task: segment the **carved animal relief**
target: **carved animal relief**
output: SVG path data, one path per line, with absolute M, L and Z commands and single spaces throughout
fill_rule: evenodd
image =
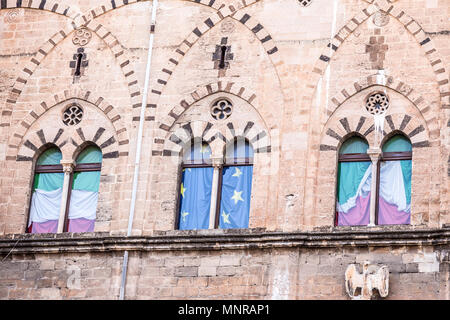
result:
M 359 273 L 355 264 L 352 264 L 347 267 L 345 274 L 345 285 L 347 293 L 352 300 L 368 300 L 372 299 L 374 294 L 373 289 L 377 289 L 381 297 L 385 297 L 388 295 L 389 287 L 389 270 L 387 266 L 382 266 L 372 265 L 367 260 L 363 264 L 363 270 L 362 274 Z

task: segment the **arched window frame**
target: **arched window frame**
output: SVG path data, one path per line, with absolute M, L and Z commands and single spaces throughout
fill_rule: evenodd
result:
M 221 199 L 223 183 L 223 176 L 224 168 L 228 167 L 249 166 L 253 166 L 254 158 L 254 150 L 252 145 L 247 138 L 235 137 L 232 142 L 227 144 L 224 146 L 223 155 L 224 160 L 222 165 L 220 167 L 219 172 L 219 176 L 217 196 L 216 210 L 215 219 L 215 229 L 219 228 L 220 220 L 220 213 Z M 239 140 L 243 140 L 251 148 L 253 157 L 235 158 L 236 157 L 231 158 L 227 158 L 227 149 L 232 143 L 233 147 L 233 150 L 237 150 L 238 142 Z M 228 160 L 232 160 L 231 162 Z
M 373 200 L 375 201 L 374 212 L 373 212 L 375 220 L 372 222 L 376 225 L 379 225 L 378 221 L 379 215 L 380 187 L 380 179 L 381 163 L 389 161 L 395 161 L 408 160 L 412 161 L 412 151 L 400 151 L 396 152 L 381 152 L 379 159 L 376 161 L 375 192 L 375 196 Z M 350 139 L 354 137 L 360 138 L 366 142 L 368 141 L 364 137 L 357 135 L 352 135 L 343 139 L 343 142 L 338 149 L 338 166 L 340 162 L 362 162 L 362 161 L 374 163 L 369 155 L 360 153 L 341 154 L 340 151 L 344 144 Z M 381 149 L 392 139 L 396 136 L 401 136 L 407 140 L 412 145 L 410 140 L 403 132 L 395 131 L 384 139 L 381 145 Z M 338 226 L 338 221 L 337 208 L 335 208 L 334 226 Z M 337 176 L 336 183 L 336 189 L 339 193 L 339 181 Z M 338 196 L 336 193 L 336 200 Z
M 68 232 L 68 220 L 70 204 L 71 193 L 73 185 L 74 178 L 74 174 L 78 172 L 86 172 L 101 171 L 102 163 L 96 163 L 76 164 L 74 168 L 70 174 L 69 187 L 67 193 L 67 200 L 65 204 L 65 214 L 64 221 L 63 232 Z M 38 165 L 39 158 L 48 150 L 54 148 L 58 149 L 60 153 L 62 151 L 55 145 L 48 145 L 39 155 L 36 159 L 36 163 L 33 176 L 31 188 L 35 185 L 35 175 L 41 173 L 64 173 L 63 166 L 62 164 L 46 165 Z M 28 215 L 26 227 L 25 233 L 30 233 L 28 226 L 30 218 L 32 196 L 30 196 Z M 101 150 L 97 145 L 89 143 L 80 148 L 75 158 L 77 158 L 87 147 L 94 146 L 100 150 Z
M 181 211 L 180 213 L 181 205 L 181 196 L 180 191 L 182 182 L 183 172 L 184 170 L 192 168 L 213 168 L 212 159 L 192 160 L 185 160 L 187 152 L 191 153 L 194 152 L 196 142 L 197 143 L 201 143 L 202 146 L 206 145 L 210 148 L 209 144 L 203 140 L 194 138 L 190 140 L 189 144 L 183 149 L 181 164 L 178 176 L 177 191 L 177 207 L 175 223 L 175 229 L 179 231 L 180 227 Z
M 31 233 L 28 226 L 30 221 L 31 215 L 32 199 L 33 193 L 33 189 L 35 184 L 36 174 L 55 173 L 64 173 L 62 164 L 42 165 L 38 164 L 40 157 L 44 155 L 45 152 L 52 149 L 57 149 L 61 153 L 60 148 L 52 144 L 48 144 L 43 148 L 36 158 L 35 163 L 33 174 L 29 203 L 28 208 L 28 213 L 27 220 L 25 228 L 25 233 Z
M 220 165 L 214 164 L 212 159 L 200 162 L 195 160 L 187 161 L 185 159 L 185 152 L 191 151 L 194 146 L 194 144 L 200 142 L 200 140 L 192 139 L 187 148 L 183 149 L 182 160 L 178 177 L 177 190 L 177 200 L 175 226 L 175 230 L 180 230 L 180 224 L 181 214 L 180 210 L 181 206 L 181 196 L 179 191 L 181 187 L 183 170 L 191 168 L 214 168 L 215 172 L 218 176 L 217 181 L 217 185 L 212 184 L 212 189 L 217 191 L 215 200 L 214 217 L 214 229 L 218 229 L 220 222 L 220 210 L 224 168 L 228 167 L 249 166 L 253 166 L 254 152 L 253 146 L 247 138 L 235 137 L 232 142 L 225 145 L 223 151 L 222 161 Z M 227 148 L 232 144 L 236 149 L 239 139 L 243 139 L 248 144 L 252 151 L 252 157 L 236 158 L 227 158 Z M 202 140 L 201 143 L 209 146 L 209 144 Z
M 339 167 L 339 163 L 346 162 L 371 162 L 371 159 L 368 153 L 340 153 L 343 147 L 350 139 L 354 138 L 358 138 L 365 142 L 369 146 L 368 141 L 364 137 L 357 134 L 353 134 L 344 138 L 342 143 L 338 149 L 338 161 L 337 168 Z M 338 227 L 338 214 L 337 205 L 336 203 L 334 213 L 334 225 Z M 338 170 L 336 170 L 337 174 L 336 179 L 336 199 L 338 198 L 339 188 L 339 181 Z
M 65 213 L 64 223 L 64 227 L 63 232 L 68 232 L 69 215 L 70 203 L 72 192 L 73 185 L 74 181 L 74 177 L 75 173 L 84 172 L 94 172 L 98 171 L 101 172 L 102 162 L 97 163 L 86 163 L 80 164 L 76 163 L 76 164 L 70 175 L 70 180 L 67 198 Z M 101 150 L 97 145 L 89 143 L 89 144 L 83 146 L 76 155 L 75 160 L 81 155 L 83 151 L 92 146 L 96 148 L 101 151 Z
M 365 154 L 361 153 L 353 153 L 343 154 L 339 153 L 338 157 L 338 161 L 341 162 L 352 162 L 367 161 L 371 161 L 370 157 L 366 152 Z M 365 139 L 359 136 L 352 136 L 345 139 L 344 142 L 339 149 L 340 150 L 344 144 L 346 142 L 351 139 L 355 137 L 361 138 L 362 140 L 366 141 Z

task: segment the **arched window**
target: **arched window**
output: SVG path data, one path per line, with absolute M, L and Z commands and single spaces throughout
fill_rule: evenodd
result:
M 217 164 L 213 167 L 211 159 L 211 150 L 208 144 L 201 141 L 194 141 L 184 153 L 183 158 L 179 206 L 177 224 L 178 229 L 183 230 L 218 228 L 228 229 L 233 228 L 248 228 L 253 168 L 253 149 L 246 139 L 236 139 L 225 148 L 225 158 L 224 165 Z
M 410 224 L 411 202 L 411 186 L 412 164 L 412 147 L 411 143 L 405 136 L 398 134 L 389 139 L 383 146 L 382 151 L 383 151 L 379 170 L 378 189 L 377 224 L 385 225 Z
M 66 230 L 70 232 L 93 232 L 96 218 L 96 212 L 100 179 L 102 156 L 101 150 L 95 146 L 89 146 L 81 152 L 77 158 L 70 190 L 68 217 Z
M 211 149 L 208 144 L 202 141 L 195 140 L 183 154 L 182 173 L 180 189 L 178 228 L 182 230 L 208 229 L 210 224 L 211 196 L 213 176 L 213 168 L 211 162 Z
M 60 163 L 62 156 L 61 151 L 56 147 L 51 147 L 41 154 L 37 161 L 36 165 L 32 191 L 30 210 L 27 228 L 27 232 L 32 233 L 55 233 L 57 232 L 63 186 L 64 176 L 62 165 Z
M 368 225 L 370 221 L 370 199 L 372 175 L 372 164 L 370 158 L 367 154 L 369 146 L 365 140 L 359 137 L 352 137 L 345 141 L 339 151 L 338 170 L 338 180 L 336 214 L 336 225 L 342 226 L 361 225 Z
M 253 166 L 253 159 L 254 155 L 252 147 L 246 139 L 234 139 L 234 141 L 226 146 L 225 155 L 225 164 L 221 176 L 221 180 L 219 184 L 220 206 L 219 213 L 220 214 L 219 227 L 224 229 L 235 228 L 248 228 L 249 222 L 249 216 L 252 184 Z

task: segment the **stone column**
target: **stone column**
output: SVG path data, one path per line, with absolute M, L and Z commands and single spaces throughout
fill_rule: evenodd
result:
M 57 233 L 62 233 L 64 230 L 64 223 L 67 203 L 69 190 L 70 181 L 72 172 L 75 165 L 74 161 L 68 160 L 61 160 L 60 162 L 63 167 L 64 177 L 63 186 L 60 209 L 58 225 L 58 229 Z
M 381 155 L 381 151 L 380 148 L 373 148 L 369 149 L 368 149 L 367 153 L 370 157 L 372 164 L 372 177 L 371 184 L 370 207 L 370 217 L 369 226 L 375 226 L 375 221 L 376 199 L 377 192 L 376 194 L 377 186 L 377 169 L 379 160 Z
M 222 157 L 218 158 L 212 158 L 212 164 L 214 169 L 213 174 L 212 188 L 210 206 L 210 212 L 209 229 L 214 229 L 215 227 L 216 207 L 217 207 L 219 180 L 220 168 L 222 167 L 223 163 L 223 159 Z

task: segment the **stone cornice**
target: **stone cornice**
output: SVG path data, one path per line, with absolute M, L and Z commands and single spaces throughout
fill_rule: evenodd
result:
M 394 228 L 383 229 L 339 228 L 334 228 L 326 231 L 296 232 L 268 232 L 260 229 L 238 230 L 211 230 L 162 232 L 151 236 L 135 236 L 129 237 L 104 233 L 94 233 L 76 234 L 72 233 L 56 234 L 26 234 L 10 235 L 0 238 L 0 254 L 61 253 L 109 252 L 128 250 L 133 251 L 168 251 L 183 250 L 187 251 L 206 250 L 236 250 L 245 249 L 298 248 L 323 248 L 407 246 L 448 246 L 450 242 L 450 229 L 422 229 Z

